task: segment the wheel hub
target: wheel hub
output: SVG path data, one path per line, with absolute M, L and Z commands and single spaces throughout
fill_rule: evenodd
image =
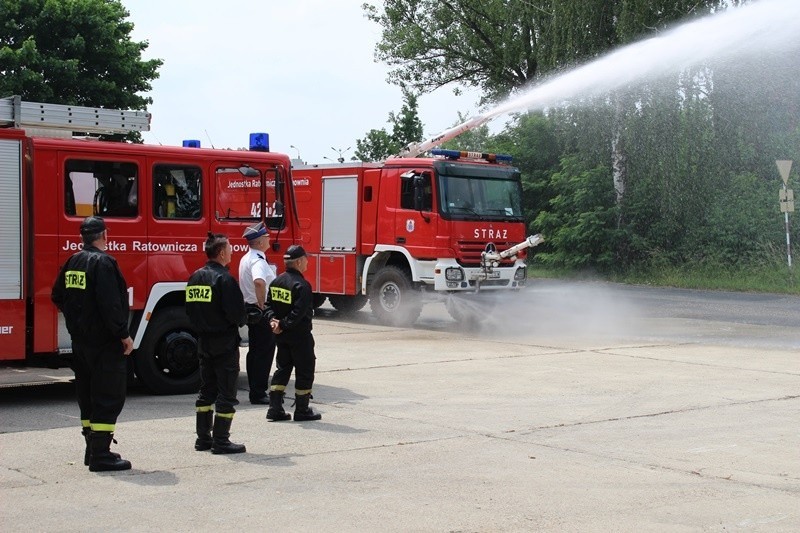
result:
M 179 331 L 168 334 L 165 339 L 164 347 L 159 357 L 162 369 L 166 373 L 174 375 L 187 375 L 193 372 L 199 363 L 197 353 L 197 345 L 196 341 L 192 335 L 186 332 Z
M 380 298 L 383 308 L 389 311 L 394 311 L 399 307 L 401 299 L 401 293 L 398 286 L 392 283 L 388 283 L 381 288 Z

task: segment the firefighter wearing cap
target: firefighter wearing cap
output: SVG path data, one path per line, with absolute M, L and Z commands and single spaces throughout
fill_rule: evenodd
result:
M 295 401 L 294 421 L 320 420 L 322 416 L 309 407 L 314 378 L 315 366 L 314 339 L 312 333 L 313 308 L 311 287 L 302 274 L 308 267 L 308 259 L 303 248 L 298 245 L 291 245 L 284 256 L 286 271 L 277 277 L 270 286 L 267 297 L 266 312 L 272 330 L 276 335 L 277 350 L 276 363 L 277 368 L 272 380 L 270 392 L 270 406 L 266 417 L 271 420 L 288 420 L 282 405 L 282 399 L 293 369 L 295 373 Z
M 101 217 L 91 216 L 82 221 L 80 230 L 84 248 L 68 259 L 59 272 L 51 292 L 52 301 L 64 315 L 67 328 L 72 338 L 72 367 L 74 371 L 83 435 L 86 444 L 84 462 L 91 471 L 113 471 L 131 469 L 131 463 L 110 450 L 117 419 L 124 405 L 128 375 L 126 357 L 132 352 L 133 343 L 128 330 L 129 311 L 127 285 L 114 258 L 105 252 L 107 241 L 106 225 Z
M 243 236 L 248 242 L 250 249 L 241 259 L 239 265 L 239 286 L 242 292 L 248 312 L 248 331 L 249 345 L 246 357 L 246 369 L 249 386 L 249 399 L 252 404 L 269 404 L 267 392 L 269 385 L 269 378 L 275 351 L 275 337 L 263 312 L 266 299 L 267 288 L 276 277 L 272 267 L 268 262 L 265 253 L 269 246 L 269 232 L 262 221 L 245 229 Z
M 227 269 L 232 257 L 232 248 L 226 235 L 209 233 L 205 245 L 205 251 L 209 261 L 190 276 L 186 288 L 186 313 L 199 332 L 198 351 L 200 356 L 201 388 L 196 401 L 196 427 L 197 437 L 194 448 L 199 451 L 211 450 L 215 454 L 241 453 L 246 451 L 245 445 L 233 443 L 229 440 L 232 421 L 238 401 L 236 397 L 239 371 L 239 337 L 238 328 L 246 323 L 246 315 L 243 297 L 238 285 Z

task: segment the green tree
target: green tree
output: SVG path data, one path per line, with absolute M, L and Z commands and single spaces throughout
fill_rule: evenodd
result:
M 410 143 L 422 141 L 423 125 L 419 117 L 417 96 L 409 90 L 403 87 L 403 105 L 398 113 L 390 112 L 388 120 L 392 130 L 391 134 L 384 129 L 371 129 L 363 139 L 356 140 L 355 158 L 364 161 L 381 161 L 390 156 L 397 154 Z
M 541 9 L 536 1 L 470 0 L 386 0 L 381 9 L 371 4 L 362 5 L 367 17 L 382 26 L 382 38 L 376 49 L 376 58 L 394 67 L 389 76 L 391 82 L 412 87 L 423 93 L 451 84 L 480 87 L 488 99 L 503 97 L 513 88 L 523 86 L 534 79 L 539 69 L 539 39 L 544 31 L 543 27 L 550 19 L 549 13 Z
M 148 46 L 146 41 L 138 42 L 131 40 L 132 23 L 126 20 L 129 13 L 118 0 L 0 0 L 0 95 L 20 94 L 25 100 L 74 105 L 83 105 L 127 109 L 144 109 L 153 99 L 137 94 L 151 90 L 151 81 L 158 77 L 158 69 L 163 63 L 161 59 L 142 60 L 141 56 Z
M 619 230 L 615 229 L 614 222 L 617 216 L 613 188 L 609 179 L 609 169 L 604 166 L 593 166 L 576 155 L 562 158 L 559 171 L 552 175 L 552 187 L 555 193 L 550 202 L 550 209 L 539 214 L 534 222 L 535 226 L 543 231 L 549 243 L 548 251 L 538 253 L 537 257 L 546 263 L 564 265 L 575 268 L 596 267 L 607 269 L 612 268 L 615 263 L 614 246 L 608 246 L 619 238 Z
M 412 142 L 418 142 L 422 140 L 423 134 L 423 125 L 419 117 L 418 108 L 418 97 L 412 92 L 404 87 L 403 90 L 403 104 L 399 113 L 390 113 L 389 121 L 392 126 L 392 132 L 391 137 L 393 142 L 397 143 L 400 147 L 404 147 Z
M 354 155 L 355 158 L 362 161 L 372 162 L 381 161 L 398 152 L 400 147 L 393 142 L 389 133 L 384 129 L 371 129 L 363 139 L 356 139 L 356 149 Z

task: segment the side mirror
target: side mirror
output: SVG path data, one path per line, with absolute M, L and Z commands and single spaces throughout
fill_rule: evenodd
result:
M 238 168 L 238 171 L 245 177 L 252 178 L 260 176 L 259 171 L 247 165 L 243 165 Z

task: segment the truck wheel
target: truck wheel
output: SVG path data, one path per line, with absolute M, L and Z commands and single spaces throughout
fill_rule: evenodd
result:
M 199 358 L 197 352 L 197 339 L 196 332 L 183 308 L 171 307 L 158 311 L 151 319 L 143 340 L 135 356 L 135 364 L 136 374 L 146 388 L 156 394 L 185 394 L 197 392 L 200 386 Z
M 330 295 L 329 300 L 332 306 L 341 314 L 352 314 L 362 309 L 367 304 L 367 298 L 362 295 L 354 295 L 350 296 L 342 295 Z
M 326 295 L 318 293 L 313 293 L 312 298 L 312 304 L 314 308 L 314 309 L 318 308 L 324 304 L 327 298 Z
M 410 277 L 400 268 L 393 266 L 386 266 L 376 274 L 369 288 L 369 298 L 372 311 L 381 324 L 406 327 L 412 325 L 420 315 L 422 306 L 418 296 L 413 289 Z

